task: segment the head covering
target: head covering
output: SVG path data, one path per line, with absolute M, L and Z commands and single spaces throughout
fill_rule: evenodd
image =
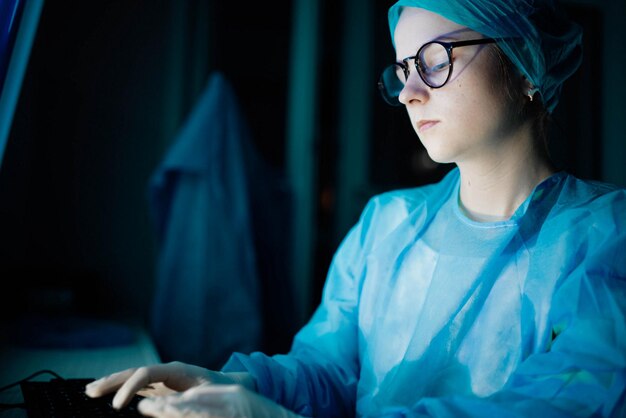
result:
M 447 19 L 480 33 L 487 37 L 497 38 L 499 47 L 519 70 L 537 89 L 547 110 L 552 113 L 557 104 L 564 81 L 576 71 L 582 60 L 582 30 L 580 26 L 568 19 L 552 0 L 399 0 L 389 9 L 388 17 L 392 40 L 395 47 L 394 34 L 403 6 L 422 8 L 440 15 Z

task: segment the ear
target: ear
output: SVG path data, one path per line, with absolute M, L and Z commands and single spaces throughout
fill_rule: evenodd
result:
M 534 95 L 538 92 L 538 88 L 537 88 L 525 77 L 524 76 L 523 89 L 524 89 L 523 94 L 528 97 L 531 102 L 533 101 Z

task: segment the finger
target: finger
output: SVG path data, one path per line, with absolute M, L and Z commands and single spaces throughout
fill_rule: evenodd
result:
M 165 418 L 191 418 L 195 417 L 202 418 L 209 418 L 214 417 L 206 410 L 198 409 L 198 405 L 182 401 L 177 395 L 172 396 L 155 398 L 147 398 L 139 402 L 138 409 L 141 414 L 152 417 Z
M 151 384 L 166 381 L 171 375 L 173 369 L 166 364 L 159 364 L 157 365 L 141 367 L 135 370 L 125 381 L 119 388 L 112 402 L 114 408 L 119 409 L 127 405 L 135 394 Z
M 85 390 L 86 394 L 91 397 L 99 397 L 116 390 L 123 385 L 124 382 L 134 373 L 136 369 L 128 369 L 126 370 L 109 375 L 96 380 L 86 385 Z
M 178 392 L 168 387 L 161 382 L 157 382 L 141 389 L 137 394 L 144 397 L 150 397 L 163 396 L 172 395 Z
M 204 384 L 192 388 L 180 394 L 182 398 L 202 398 L 206 396 L 207 400 L 213 398 L 220 396 L 242 396 L 244 392 L 249 392 L 242 385 L 236 384 Z
M 153 417 L 158 417 L 162 414 L 164 398 L 146 398 L 142 400 L 138 403 L 137 407 L 139 411 L 142 415 Z
M 155 398 L 145 398 L 139 402 L 138 407 L 141 414 L 148 416 L 162 418 L 191 418 L 195 417 L 202 418 L 230 418 L 239 417 L 238 408 L 229 395 L 237 393 L 240 387 L 231 386 L 219 387 L 208 385 L 206 386 L 193 388 L 185 392 L 174 395 Z
M 203 385 L 188 390 L 179 395 L 180 396 L 168 405 L 179 412 L 183 416 L 187 416 L 197 414 L 204 417 L 213 417 L 228 418 L 243 417 L 241 407 L 246 403 L 245 394 L 246 390 L 241 385 Z

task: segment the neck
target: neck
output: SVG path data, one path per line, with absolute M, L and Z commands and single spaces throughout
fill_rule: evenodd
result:
M 457 162 L 460 172 L 460 190 L 459 203 L 461 207 L 471 219 L 484 222 L 509 219 L 526 199 L 537 185 L 554 173 L 553 168 L 544 152 L 540 152 L 534 145 L 529 130 L 524 130 L 508 140 L 499 142 L 504 146 L 492 148 L 481 156 L 470 161 Z

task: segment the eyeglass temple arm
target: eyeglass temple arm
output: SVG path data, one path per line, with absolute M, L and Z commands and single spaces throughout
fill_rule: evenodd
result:
M 481 39 L 458 41 L 448 43 L 450 46 L 455 47 L 484 44 L 497 42 L 497 40 L 493 38 L 481 38 Z

